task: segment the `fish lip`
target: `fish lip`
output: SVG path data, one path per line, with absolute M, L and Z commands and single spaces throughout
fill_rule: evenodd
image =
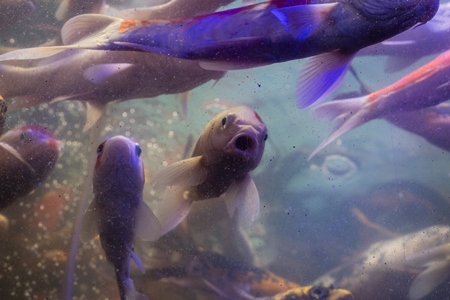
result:
M 249 129 L 242 130 L 235 135 L 227 145 L 226 148 L 227 152 L 230 152 L 242 155 L 248 157 L 253 156 L 257 153 L 259 146 L 259 142 L 257 138 L 257 132 L 252 127 L 250 131 Z

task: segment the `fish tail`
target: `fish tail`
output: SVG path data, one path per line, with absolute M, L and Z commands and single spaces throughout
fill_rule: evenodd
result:
M 148 297 L 144 294 L 136 290 L 132 279 L 126 276 L 124 276 L 116 271 L 116 276 L 118 284 L 119 291 L 120 297 L 121 300 L 148 300 Z
M 334 141 L 347 132 L 377 117 L 376 111 L 374 110 L 372 105 L 367 104 L 367 96 L 362 97 L 333 101 L 317 106 L 313 111 L 312 115 L 316 118 L 335 121 L 335 126 L 330 134 L 311 154 L 308 159 L 310 159 L 322 149 Z

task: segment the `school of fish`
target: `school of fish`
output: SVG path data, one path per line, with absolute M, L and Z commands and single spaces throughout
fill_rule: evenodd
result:
M 141 110 L 139 99 L 178 94 L 182 100 L 179 110 L 186 112 L 189 92 L 210 81 L 218 82 L 230 72 L 302 60 L 293 96 L 297 107 L 303 109 L 325 100 L 341 85 L 350 69 L 367 95 L 321 103 L 311 108 L 312 118 L 336 122 L 331 132 L 305 159 L 305 164 L 331 143 L 341 146 L 345 134 L 375 119 L 382 119 L 399 128 L 422 137 L 429 143 L 450 152 L 450 82 L 450 2 L 442 3 L 438 0 L 273 0 L 265 2 L 222 0 L 184 0 L 152 1 L 148 7 L 132 8 L 131 1 L 65 0 L 42 4 L 26 0 L 0 0 L 0 131 L 0 238 L 10 238 L 10 228 L 22 223 L 7 214 L 21 209 L 23 220 L 32 204 L 19 201 L 34 193 L 44 193 L 44 187 L 61 185 L 57 179 L 47 182 L 52 171 L 66 167 L 59 163 L 66 143 L 72 145 L 81 134 L 90 135 L 89 142 L 84 141 L 85 184 L 80 188 L 82 197 L 72 208 L 59 208 L 59 202 L 54 200 L 56 214 L 73 213 L 69 231 L 73 234 L 70 251 L 41 251 L 39 243 L 25 249 L 66 265 L 66 274 L 59 274 L 58 286 L 66 277 L 66 286 L 57 288 L 57 298 L 73 299 L 73 286 L 86 290 L 86 284 L 78 284 L 77 272 L 89 273 L 77 263 L 85 253 L 96 253 L 108 265 L 98 267 L 94 257 L 89 263 L 108 283 L 94 288 L 106 298 L 114 280 L 113 294 L 121 300 L 165 298 L 178 288 L 206 294 L 206 299 L 255 300 L 282 300 L 425 299 L 448 282 L 450 265 L 450 230 L 447 224 L 438 224 L 406 234 L 399 234 L 370 220 L 356 208 L 353 213 L 366 227 L 396 237 L 374 243 L 346 262 L 312 281 L 297 282 L 293 271 L 280 272 L 270 262 L 289 258 L 273 254 L 266 264 L 256 261 L 258 244 L 268 245 L 269 238 L 257 226 L 268 220 L 267 232 L 271 231 L 271 213 L 289 219 L 291 207 L 274 208 L 279 204 L 264 202 L 266 195 L 287 193 L 287 184 L 270 192 L 253 177 L 254 171 L 264 174 L 272 167 L 261 170 L 258 165 L 274 161 L 283 154 L 282 145 L 269 138 L 267 123 L 277 121 L 277 114 L 259 116 L 259 102 L 241 99 L 214 114 L 201 132 L 191 152 L 186 141 L 184 153 L 154 173 L 159 166 L 144 166 L 142 139 L 150 149 L 165 143 L 130 126 L 118 125 L 124 133 L 111 135 L 108 122 L 115 122 L 113 113 L 122 101 L 134 100 Z M 56 107 L 62 101 L 82 101 L 87 115 L 66 136 L 60 136 L 60 127 L 52 134 L 51 120 L 28 121 L 25 114 L 48 109 L 50 115 L 64 116 Z M 371 92 L 371 82 L 360 78 L 355 57 L 371 57 L 386 56 L 385 74 L 402 71 L 415 63 L 422 65 L 384 88 Z M 36 42 L 13 38 L 12 32 L 31 21 L 43 5 L 52 6 L 52 23 L 38 23 L 29 36 L 36 36 Z M 309 164 L 333 180 L 329 170 L 323 170 L 326 163 L 340 173 L 344 155 L 335 154 L 320 166 Z M 187 128 L 195 123 L 192 119 L 205 113 L 206 109 L 193 106 L 191 118 L 180 123 Z M 290 248 L 287 237 L 280 236 L 277 246 L 292 254 L 305 249 Z M 162 296 L 154 296 L 151 286 L 155 282 L 169 284 Z M 304 220 L 297 216 L 295 223 L 301 234 Z M 348 158 L 352 176 L 359 166 Z M 201 214 L 201 210 L 209 212 L 213 225 Z M 267 158 L 266 142 L 275 150 Z M 48 30 L 47 35 L 41 39 L 36 32 Z M 40 205 L 33 218 L 48 207 Z M 132 259 L 140 272 L 133 272 Z M 306 218 L 310 213 L 307 209 L 300 214 Z M 50 219 L 52 214 L 46 211 L 43 218 Z M 71 180 L 63 179 L 63 184 L 71 185 Z M 62 230 L 58 234 L 68 236 L 68 231 Z M 351 152 L 352 146 L 345 145 L 345 150 Z M 169 121 L 155 126 L 163 128 Z M 40 240 L 49 236 L 37 234 Z M 144 120 L 149 127 L 153 120 Z M 421 61 L 432 55 L 427 63 Z M 169 131 L 169 139 L 176 133 Z M 85 243 L 78 247 L 78 239 Z

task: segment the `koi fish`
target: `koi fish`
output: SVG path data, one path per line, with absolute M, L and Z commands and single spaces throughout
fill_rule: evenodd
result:
M 153 184 L 155 190 L 165 187 L 169 187 L 164 196 L 164 201 L 158 216 L 162 226 L 162 234 L 167 233 L 178 225 L 188 214 L 194 202 L 220 197 L 225 201 L 229 215 L 233 216 L 236 209 L 239 223 L 245 225 L 250 224 L 259 215 L 259 195 L 253 180 L 249 172 L 257 167 L 262 157 L 267 137 L 267 127 L 255 111 L 245 106 L 239 106 L 219 113 L 207 124 L 195 147 L 191 158 L 179 161 L 167 167 L 155 175 Z
M 177 279 L 172 281 L 183 286 L 195 287 L 200 279 L 200 289 L 207 289 L 211 290 L 225 299 L 260 299 L 256 297 L 272 296 L 288 290 L 301 287 L 300 285 L 279 276 L 269 271 L 258 268 L 211 251 L 207 251 L 200 248 L 189 250 L 189 253 L 181 253 L 177 251 L 177 265 L 174 266 L 149 270 L 149 274 L 148 278 L 155 279 Z M 182 265 L 179 266 L 180 261 Z
M 450 151 L 450 104 L 444 103 L 439 104 L 439 105 L 415 111 L 400 113 L 386 116 L 383 118 L 398 127 L 423 137 L 430 143 L 447 151 Z
M 14 60 L 0 64 L 0 94 L 10 103 L 10 108 L 27 107 L 53 101 L 72 100 L 80 100 L 87 103 L 87 119 L 84 131 L 93 126 L 103 113 L 105 105 L 111 102 L 122 101 L 139 98 L 148 98 L 166 94 L 176 94 L 186 92 L 211 80 L 218 80 L 226 73 L 222 71 L 212 71 L 201 68 L 197 62 L 168 57 L 155 54 L 129 51 L 95 51 L 79 49 L 62 53 L 51 57 L 36 59 L 30 61 Z M 120 12 L 131 17 L 139 16 L 169 18 L 173 15 L 187 17 L 196 7 L 205 12 L 212 12 L 222 5 L 227 4 L 232 0 L 211 0 L 206 3 L 200 0 L 191 0 L 187 10 L 185 1 L 177 0 L 163 5 L 130 11 Z M 52 81 L 52 85 L 44 83 Z
M 433 226 L 400 237 L 375 243 L 362 253 L 358 259 L 345 265 L 338 267 L 314 281 L 312 285 L 335 285 L 352 291 L 356 299 L 374 300 L 379 299 L 403 299 L 418 300 L 431 293 L 435 288 L 449 277 L 450 273 L 450 226 Z M 434 298 L 439 299 L 444 298 L 434 294 Z M 445 296 L 449 295 L 447 290 Z
M 388 58 L 385 64 L 385 71 L 389 73 L 396 72 L 401 70 L 415 62 L 421 58 L 431 54 L 444 52 L 450 48 L 450 42 L 448 38 L 450 34 L 450 2 L 446 3 L 441 3 L 435 16 L 428 23 L 407 30 L 387 40 L 363 49 L 358 54 L 359 56 L 366 55 L 374 56 L 375 55 L 387 55 Z M 428 45 L 434 45 L 431 47 Z
M 87 242 L 99 234 L 102 247 L 105 252 L 107 260 L 113 265 L 119 290 L 120 300 L 135 299 L 138 295 L 130 276 L 130 262 L 131 256 L 139 268 L 144 274 L 144 268 L 141 261 L 133 249 L 135 235 L 144 240 L 156 240 L 160 235 L 160 223 L 142 198 L 144 183 L 144 170 L 142 161 L 140 157 L 141 149 L 138 144 L 123 136 L 115 136 L 100 144 L 97 150 L 98 155 L 95 167 L 93 181 L 93 188 L 94 198 L 84 217 L 80 236 L 82 241 Z
M 46 179 L 55 166 L 62 150 L 62 143 L 50 132 L 42 127 L 35 125 L 29 125 L 12 129 L 0 137 L 0 203 L 0 209 L 3 209 L 22 197 L 29 193 Z
M 161 20 L 126 20 L 100 15 L 80 15 L 69 20 L 63 27 L 61 31 L 63 42 L 66 46 L 33 48 L 15 51 L 0 56 L 0 61 L 43 58 L 70 49 L 120 50 L 153 52 L 183 59 L 198 60 L 201 67 L 208 70 L 223 71 L 245 69 L 302 58 L 311 57 L 302 68 L 297 85 L 297 105 L 302 109 L 324 98 L 336 88 L 342 80 L 352 59 L 360 49 L 387 39 L 419 23 L 425 23 L 433 17 L 439 6 L 439 0 L 400 0 L 396 1 L 344 0 L 338 2 L 306 0 L 273 0 L 267 2 L 185 19 Z
M 293 300 L 291 299 L 300 300 L 354 300 L 352 293 L 347 290 L 341 289 L 327 288 L 319 286 L 305 286 L 296 288 L 295 288 L 275 296 L 266 298 L 258 299 L 263 300 Z
M 448 80 L 450 73 L 450 50 L 440 55 L 432 61 L 404 77 L 395 83 L 385 88 L 365 96 L 329 102 L 315 107 L 312 114 L 315 118 L 337 121 L 331 133 L 312 153 L 309 158 L 313 156 L 319 151 L 347 132 L 365 123 L 377 118 L 381 118 L 401 112 L 409 112 L 436 105 L 450 99 L 450 87 Z

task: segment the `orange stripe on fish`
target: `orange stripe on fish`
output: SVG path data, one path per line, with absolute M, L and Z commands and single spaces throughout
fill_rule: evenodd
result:
M 137 21 L 135 20 L 123 20 L 120 24 L 119 28 L 119 32 L 122 33 L 130 29 L 138 27 L 137 26 Z
M 374 102 L 384 95 L 388 95 L 395 92 L 403 89 L 411 85 L 419 82 L 426 79 L 435 74 L 441 70 L 450 66 L 450 51 L 445 52 L 429 63 L 416 70 L 395 83 L 385 88 L 373 93 L 368 96 L 367 100 L 368 104 Z

